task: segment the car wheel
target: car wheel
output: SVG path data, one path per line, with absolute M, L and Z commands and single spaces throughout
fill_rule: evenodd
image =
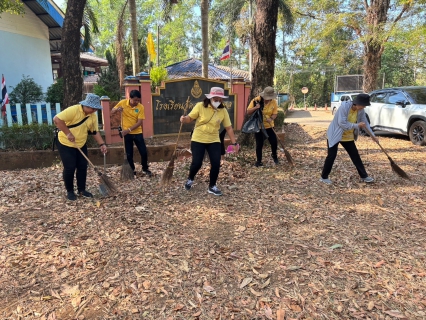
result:
M 420 121 L 416 121 L 410 126 L 409 133 L 409 137 L 412 143 L 416 145 L 422 146 L 426 145 L 425 137 L 426 133 L 426 124 L 424 121 L 418 120 Z
M 334 115 L 336 111 L 336 110 L 335 106 L 332 110 L 332 115 Z

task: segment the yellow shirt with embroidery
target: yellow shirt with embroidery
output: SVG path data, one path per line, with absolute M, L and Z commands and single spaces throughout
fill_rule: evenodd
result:
M 113 109 L 118 109 L 116 108 L 122 107 L 123 109 L 122 114 L 123 120 L 122 129 L 125 130 L 129 129 L 131 127 L 140 119 L 144 120 L 145 118 L 144 110 L 144 106 L 140 103 L 135 107 L 130 106 L 129 101 L 129 99 L 124 99 L 119 102 Z M 138 126 L 138 127 L 131 131 L 130 134 L 138 134 L 142 133 L 142 126 Z
M 269 102 L 270 103 L 264 105 L 264 108 L 262 112 L 263 116 L 263 123 L 265 127 L 266 128 L 270 128 L 274 127 L 274 122 L 273 120 L 270 124 L 267 120 L 269 118 L 273 115 L 277 115 L 278 113 L 278 105 L 277 100 L 273 99 Z M 254 107 L 256 102 L 261 100 L 261 99 L 260 95 L 251 101 L 248 107 L 248 109 L 250 109 Z
M 196 120 L 194 129 L 191 140 L 192 141 L 203 143 L 209 143 L 220 142 L 219 134 L 220 124 L 222 123 L 225 128 L 232 125 L 230 119 L 228 112 L 226 108 L 221 108 L 215 109 L 209 104 L 207 108 L 204 107 L 204 102 L 198 102 L 194 107 L 188 115 L 191 119 L 195 119 Z
M 84 118 L 89 117 L 85 122 L 78 126 L 73 128 L 69 129 L 75 138 L 75 143 L 68 140 L 64 132 L 59 131 L 58 135 L 58 139 L 60 143 L 66 146 L 71 147 L 75 147 L 75 144 L 80 148 L 86 144 L 88 133 L 88 131 L 98 131 L 98 127 L 97 114 L 93 113 L 87 116 L 83 111 L 82 105 L 78 104 L 67 108 L 56 115 L 60 119 L 64 121 L 67 126 L 73 125 L 78 123 L 84 119 Z
M 350 129 L 343 132 L 342 138 L 341 141 L 353 141 L 354 139 L 354 129 Z M 358 110 L 353 111 L 355 110 L 350 109 L 349 113 L 347 118 L 348 122 L 352 123 L 356 123 L 357 121 L 357 116 Z

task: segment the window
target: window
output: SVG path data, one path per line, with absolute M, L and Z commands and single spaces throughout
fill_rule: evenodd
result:
M 376 103 L 385 103 L 387 94 L 387 92 L 378 92 L 376 93 L 371 95 L 370 101 Z
M 387 103 L 390 104 L 395 104 L 404 105 L 408 102 L 405 96 L 402 92 L 395 91 L 391 91 L 393 92 L 390 92 L 387 98 Z

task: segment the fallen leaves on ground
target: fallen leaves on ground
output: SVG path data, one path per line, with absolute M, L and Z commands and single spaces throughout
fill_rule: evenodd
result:
M 158 183 L 167 163 L 152 163 L 150 167 L 155 176 L 151 179 L 141 174 L 133 181 L 120 181 L 120 166 L 108 167 L 107 174 L 121 192 L 103 199 L 96 190 L 100 180 L 90 167 L 87 188 L 95 194 L 95 199 L 80 199 L 72 203 L 65 200 L 61 165 L 34 170 L 1 171 L 0 183 L 0 318 L 5 319 L 32 318 L 45 319 L 365 319 L 426 319 L 425 221 L 425 148 L 412 145 L 405 137 L 380 137 L 381 143 L 396 163 L 411 176 L 412 180 L 403 180 L 391 171 L 389 161 L 371 139 L 362 136 L 357 144 L 367 170 L 376 180 L 374 184 L 362 184 L 344 149 L 340 149 L 330 178 L 334 185 L 328 186 L 318 181 L 326 152 L 325 129 L 293 124 L 286 126 L 286 147 L 297 164 L 293 169 L 286 162 L 284 154 L 280 154 L 278 167 L 273 165 L 268 145 L 264 150 L 264 168 L 256 168 L 254 150 L 245 148 L 236 156 L 229 157 L 222 166 L 218 184 L 225 196 L 216 197 L 207 193 L 210 166 L 206 162 L 196 178 L 195 186 L 188 192 L 183 187 L 191 159 L 177 160 L 171 185 L 163 189 Z

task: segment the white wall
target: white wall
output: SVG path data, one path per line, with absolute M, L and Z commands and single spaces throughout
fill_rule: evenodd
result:
M 8 94 L 13 90 L 9 86 L 16 86 L 22 79 L 22 75 L 29 76 L 38 84 L 42 86 L 44 93 L 53 82 L 48 30 L 46 25 L 29 9 L 25 5 L 26 11 L 25 16 L 14 15 L 7 13 L 2 13 L 0 19 L 0 76 L 4 73 Z

